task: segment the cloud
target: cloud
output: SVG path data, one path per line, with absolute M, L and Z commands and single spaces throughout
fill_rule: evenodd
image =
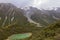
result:
M 60 0 L 49 0 L 48 2 L 41 4 L 40 8 L 48 9 L 49 8 L 56 7 L 60 7 Z
M 60 7 L 60 0 L 0 0 L 0 3 L 11 3 L 17 6 L 17 7 L 21 7 L 30 6 L 34 6 L 38 8 L 44 8 L 45 9 L 55 7 Z
M 0 3 L 11 3 L 19 7 L 24 7 L 25 6 L 32 5 L 32 0 L 0 0 Z
M 34 0 L 33 5 L 33 6 L 38 7 L 42 4 L 48 2 L 48 0 Z

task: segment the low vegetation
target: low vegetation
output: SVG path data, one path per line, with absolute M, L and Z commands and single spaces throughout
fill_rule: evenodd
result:
M 28 33 L 28 32 L 32 33 L 32 36 L 30 38 L 22 39 L 25 40 L 55 40 L 59 39 L 60 40 L 60 35 L 59 37 L 60 33 L 60 21 L 55 23 L 54 23 L 48 26 L 49 27 L 44 27 L 40 28 L 35 26 L 35 24 L 32 24 L 28 23 L 23 25 L 25 26 L 23 26 L 16 24 L 11 25 L 6 27 L 0 28 L 0 40 L 4 40 L 8 38 L 10 36 L 14 34 L 24 33 Z

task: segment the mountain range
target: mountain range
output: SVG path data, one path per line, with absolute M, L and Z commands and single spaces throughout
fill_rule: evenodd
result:
M 29 7 L 29 10 L 27 7 L 26 14 L 29 14 L 27 17 L 27 18 L 31 19 L 30 22 L 31 20 L 35 22 L 31 22 L 36 24 L 37 23 L 41 24 L 39 25 L 41 26 L 46 26 L 58 20 L 60 20 L 60 8 L 59 7 L 55 8 L 51 9 L 53 10 L 49 10 L 41 9 L 41 10 L 33 7 Z M 28 12 L 29 13 L 27 13 L 27 12 Z
M 7 25 L 15 22 L 18 20 L 20 21 L 25 20 L 24 18 L 26 18 L 26 20 L 30 22 L 31 23 L 37 24 L 39 27 L 43 26 L 47 26 L 53 22 L 58 21 L 56 20 L 60 20 L 60 8 L 58 7 L 59 8 L 55 8 L 51 10 L 49 10 L 41 9 L 41 10 L 37 8 L 33 7 L 26 7 L 22 9 L 20 8 L 18 8 L 12 4 L 8 3 L 3 4 L 5 3 L 0 3 L 0 22 L 1 20 L 0 25 L 1 26 Z M 19 19 L 21 18 L 21 20 Z M 22 16 L 23 17 L 21 17 L 21 16 Z M 7 23 L 6 24 L 6 22 L 7 22 Z
M 9 36 L 16 34 L 28 33 L 32 33 L 31 37 L 24 39 L 22 40 L 60 40 L 60 8 L 49 10 L 42 9 L 38 9 L 34 7 L 28 7 L 21 9 L 23 8 L 18 8 L 12 4 L 10 3 L 0 3 L 0 40 L 5 40 L 9 38 Z M 18 40 L 20 40 L 19 38 Z M 40 27 L 37 27 L 38 26 Z M 17 36 L 18 36 L 18 35 L 17 34 Z

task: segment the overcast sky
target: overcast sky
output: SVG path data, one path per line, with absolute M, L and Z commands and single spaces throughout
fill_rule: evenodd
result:
M 17 6 L 18 7 L 22 7 L 29 6 L 33 6 L 39 8 L 46 8 L 44 9 L 49 8 L 56 7 L 60 7 L 60 0 L 0 0 L 0 3 L 11 3 Z

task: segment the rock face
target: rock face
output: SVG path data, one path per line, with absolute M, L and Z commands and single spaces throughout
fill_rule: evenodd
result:
M 18 8 L 12 4 L 8 3 L 0 3 L 0 26 L 6 26 L 10 24 L 17 23 L 15 22 L 22 24 L 28 22 L 27 21 L 26 17 L 24 16 L 23 15 L 24 11 L 22 9 Z M 23 22 L 24 23 L 22 23 L 22 22 Z

